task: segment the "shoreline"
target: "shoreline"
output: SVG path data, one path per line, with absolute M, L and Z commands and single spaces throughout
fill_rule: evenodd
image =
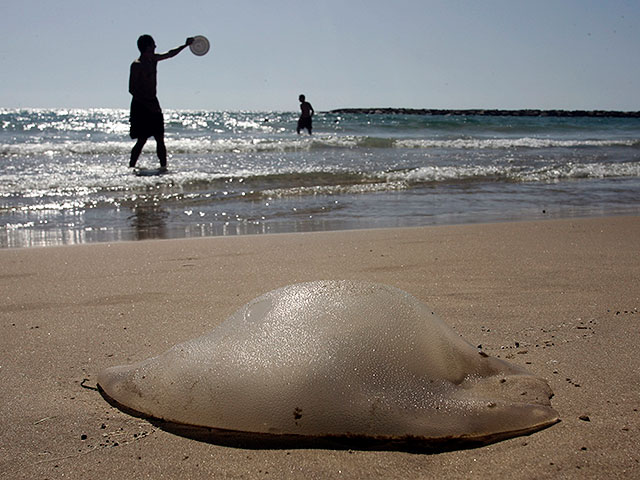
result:
M 0 242 L 0 250 L 44 248 L 129 242 L 179 240 L 274 235 L 303 234 L 362 231 L 372 230 L 441 227 L 471 225 L 481 225 L 498 223 L 553 221 L 578 219 L 601 218 L 637 215 L 637 208 L 621 208 L 604 213 L 596 213 L 591 210 L 567 214 L 561 210 L 557 213 L 546 211 L 511 217 L 498 218 L 498 215 L 488 215 L 479 220 L 468 216 L 457 220 L 437 221 L 427 224 L 402 223 L 395 225 L 382 224 L 377 226 L 373 221 L 353 222 L 349 226 L 336 222 L 324 222 L 321 227 L 310 221 L 307 226 L 295 225 L 288 228 L 276 225 L 266 230 L 250 229 L 219 228 L 207 233 L 187 233 L 187 229 L 178 226 L 172 227 L 166 226 L 161 229 L 163 233 L 158 233 L 157 224 L 145 229 L 140 221 L 136 228 L 107 230 L 97 229 L 53 229 L 36 231 L 18 241 L 7 234 L 6 241 Z
M 131 144 L 124 136 L 127 119 L 117 112 L 85 110 L 4 115 L 3 137 L 7 155 L 7 167 L 1 176 L 0 247 L 38 246 L 144 238 L 176 238 L 213 235 L 332 230 L 359 228 L 385 228 L 573 216 L 640 213 L 640 181 L 637 158 L 640 124 L 636 119 L 565 119 L 498 117 L 437 117 L 333 114 L 319 117 L 314 136 L 298 136 L 293 128 L 296 116 L 285 114 L 174 112 L 167 124 L 167 143 L 170 154 L 169 171 L 160 176 L 137 175 L 127 167 Z M 158 166 L 152 141 L 140 161 L 141 168 Z
M 640 371 L 637 346 L 640 341 L 640 259 L 637 254 L 640 216 L 605 217 L 421 227 L 86 244 L 54 248 L 0 249 L 4 301 L 0 306 L 3 358 L 0 364 L 3 382 L 0 474 L 12 478 L 97 477 L 110 480 L 133 476 L 185 478 L 426 478 L 507 478 L 517 473 L 518 478 L 630 478 L 640 475 L 640 404 L 634 372 Z M 428 455 L 399 451 L 335 450 L 322 448 L 246 449 L 199 442 L 173 434 L 109 406 L 96 391 L 82 387 L 95 384 L 97 373 L 106 367 L 137 361 L 161 353 L 173 345 L 208 332 L 246 302 L 266 292 L 288 284 L 319 279 L 352 279 L 384 283 L 403 289 L 427 304 L 469 343 L 547 379 L 555 394 L 551 402 L 562 422 L 536 433 L 506 440 L 483 447 Z

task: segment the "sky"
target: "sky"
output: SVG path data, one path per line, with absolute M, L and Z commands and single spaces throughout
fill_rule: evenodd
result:
M 205 35 L 212 45 L 208 54 L 199 58 L 187 50 L 158 65 L 158 96 L 164 109 L 295 111 L 299 106 L 297 96 L 303 92 L 318 111 L 347 107 L 567 109 L 640 111 L 640 2 L 636 0 L 322 0 L 315 2 L 280 0 L 169 0 L 4 0 L 0 20 L 0 108 L 129 108 L 128 80 L 129 65 L 138 55 L 136 40 L 141 33 L 152 34 L 161 53 L 182 44 L 188 36 Z

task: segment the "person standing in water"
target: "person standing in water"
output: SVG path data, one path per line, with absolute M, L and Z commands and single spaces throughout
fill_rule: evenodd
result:
M 314 113 L 313 107 L 310 103 L 305 100 L 305 95 L 301 94 L 299 97 L 300 104 L 301 114 L 298 121 L 297 128 L 297 133 L 300 134 L 301 130 L 306 128 L 311 136 L 312 132 L 312 117 Z
M 154 136 L 157 146 L 157 155 L 160 161 L 160 171 L 166 171 L 167 159 L 167 153 L 164 141 L 164 123 L 163 114 L 157 96 L 157 63 L 162 60 L 172 58 L 193 42 L 193 38 L 187 38 L 185 44 L 161 54 L 155 53 L 156 46 L 153 38 L 149 35 L 143 35 L 138 38 L 137 45 L 141 56 L 130 65 L 129 90 L 132 96 L 130 115 L 130 137 L 138 140 L 131 152 L 129 167 L 134 168 L 148 138 Z

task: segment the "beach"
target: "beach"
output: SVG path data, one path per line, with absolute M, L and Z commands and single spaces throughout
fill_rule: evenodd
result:
M 640 478 L 640 409 L 638 345 L 640 341 L 640 216 L 612 216 L 519 222 L 121 242 L 0 250 L 2 296 L 1 317 L 0 474 L 3 478 L 244 478 L 391 478 Z M 172 434 L 145 420 L 128 415 L 110 406 L 95 389 L 97 375 L 103 368 L 137 361 L 161 353 L 177 343 L 205 334 L 248 301 L 268 291 L 292 283 L 325 279 L 346 279 L 378 282 L 404 289 L 428 305 L 471 344 L 545 378 L 553 390 L 552 404 L 562 421 L 542 431 L 477 448 L 431 454 L 400 451 L 336 450 L 322 448 L 248 449 L 206 443 Z

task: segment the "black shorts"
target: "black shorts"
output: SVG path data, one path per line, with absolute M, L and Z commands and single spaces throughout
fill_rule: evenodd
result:
M 160 139 L 164 134 L 164 121 L 162 111 L 153 111 L 149 109 L 142 103 L 132 100 L 130 114 L 130 137 L 134 139 L 136 138 L 145 139 L 153 136 Z
M 312 128 L 312 117 L 300 117 L 298 121 L 297 128 L 298 131 L 305 129 L 308 129 L 310 132 Z

